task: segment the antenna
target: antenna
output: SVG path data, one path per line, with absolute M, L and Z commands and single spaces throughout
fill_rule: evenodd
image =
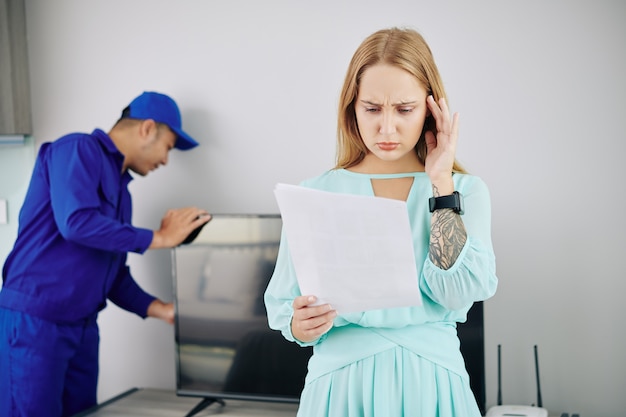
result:
M 497 405 L 502 405 L 502 400 L 501 379 L 501 346 L 502 345 L 498 344 L 497 355 L 497 374 L 498 378 L 497 380 L 498 386 L 497 401 Z
M 539 371 L 538 356 L 538 350 L 537 345 L 534 345 L 535 365 L 536 374 L 537 394 L 537 406 L 539 407 L 543 407 L 542 405 L 542 401 L 540 383 Z
M 541 390 L 539 380 L 539 375 L 538 354 L 537 345 L 534 345 L 535 365 L 537 389 L 537 407 L 534 403 L 532 406 L 516 405 L 502 405 L 501 371 L 501 345 L 498 343 L 498 361 L 497 365 L 498 369 L 498 382 L 497 405 L 487 410 L 486 417 L 526 416 L 529 417 L 548 417 L 549 415 L 547 410 L 542 405 Z

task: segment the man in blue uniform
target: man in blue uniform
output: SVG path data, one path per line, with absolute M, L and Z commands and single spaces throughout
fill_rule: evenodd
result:
M 0 294 L 0 417 L 49 416 L 69 416 L 96 404 L 99 336 L 96 318 L 108 299 L 122 308 L 143 317 L 156 317 L 172 324 L 174 317 L 173 305 L 159 300 L 143 291 L 134 280 L 126 263 L 128 252 L 142 253 L 149 249 L 167 248 L 177 246 L 195 229 L 211 219 L 206 211 L 195 207 L 167 210 L 158 231 L 135 227 L 131 224 L 132 208 L 128 184 L 133 178 L 129 171 L 142 176 L 167 163 L 169 151 L 174 148 L 186 150 L 199 144 L 182 130 L 180 111 L 174 100 L 164 94 L 145 92 L 133 100 L 107 134 L 98 128 L 91 133 L 72 133 L 41 146 L 24 203 L 20 211 L 18 237 L 3 267 L 3 283 Z

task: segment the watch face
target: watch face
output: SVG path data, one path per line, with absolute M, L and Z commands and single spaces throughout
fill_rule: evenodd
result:
M 463 199 L 461 194 L 457 190 L 450 195 L 438 197 L 433 197 L 429 199 L 429 209 L 431 213 L 438 209 L 443 209 L 448 208 L 452 209 L 456 213 L 463 214 Z
M 455 195 L 457 196 L 458 205 L 456 210 L 454 211 L 460 215 L 464 214 L 464 208 L 463 199 L 462 195 L 458 192 L 455 191 Z

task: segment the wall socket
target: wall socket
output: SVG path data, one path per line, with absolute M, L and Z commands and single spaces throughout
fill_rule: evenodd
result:
M 8 222 L 8 215 L 7 200 L 5 199 L 0 199 L 0 224 L 7 224 Z

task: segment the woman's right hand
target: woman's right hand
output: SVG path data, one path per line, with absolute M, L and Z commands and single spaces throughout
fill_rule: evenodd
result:
M 302 342 L 307 343 L 314 341 L 330 330 L 333 325 L 333 319 L 337 316 L 337 312 L 328 304 L 316 305 L 312 305 L 317 301 L 317 297 L 311 295 L 296 297 L 293 302 L 293 308 L 294 312 L 291 324 L 292 335 L 298 340 Z

